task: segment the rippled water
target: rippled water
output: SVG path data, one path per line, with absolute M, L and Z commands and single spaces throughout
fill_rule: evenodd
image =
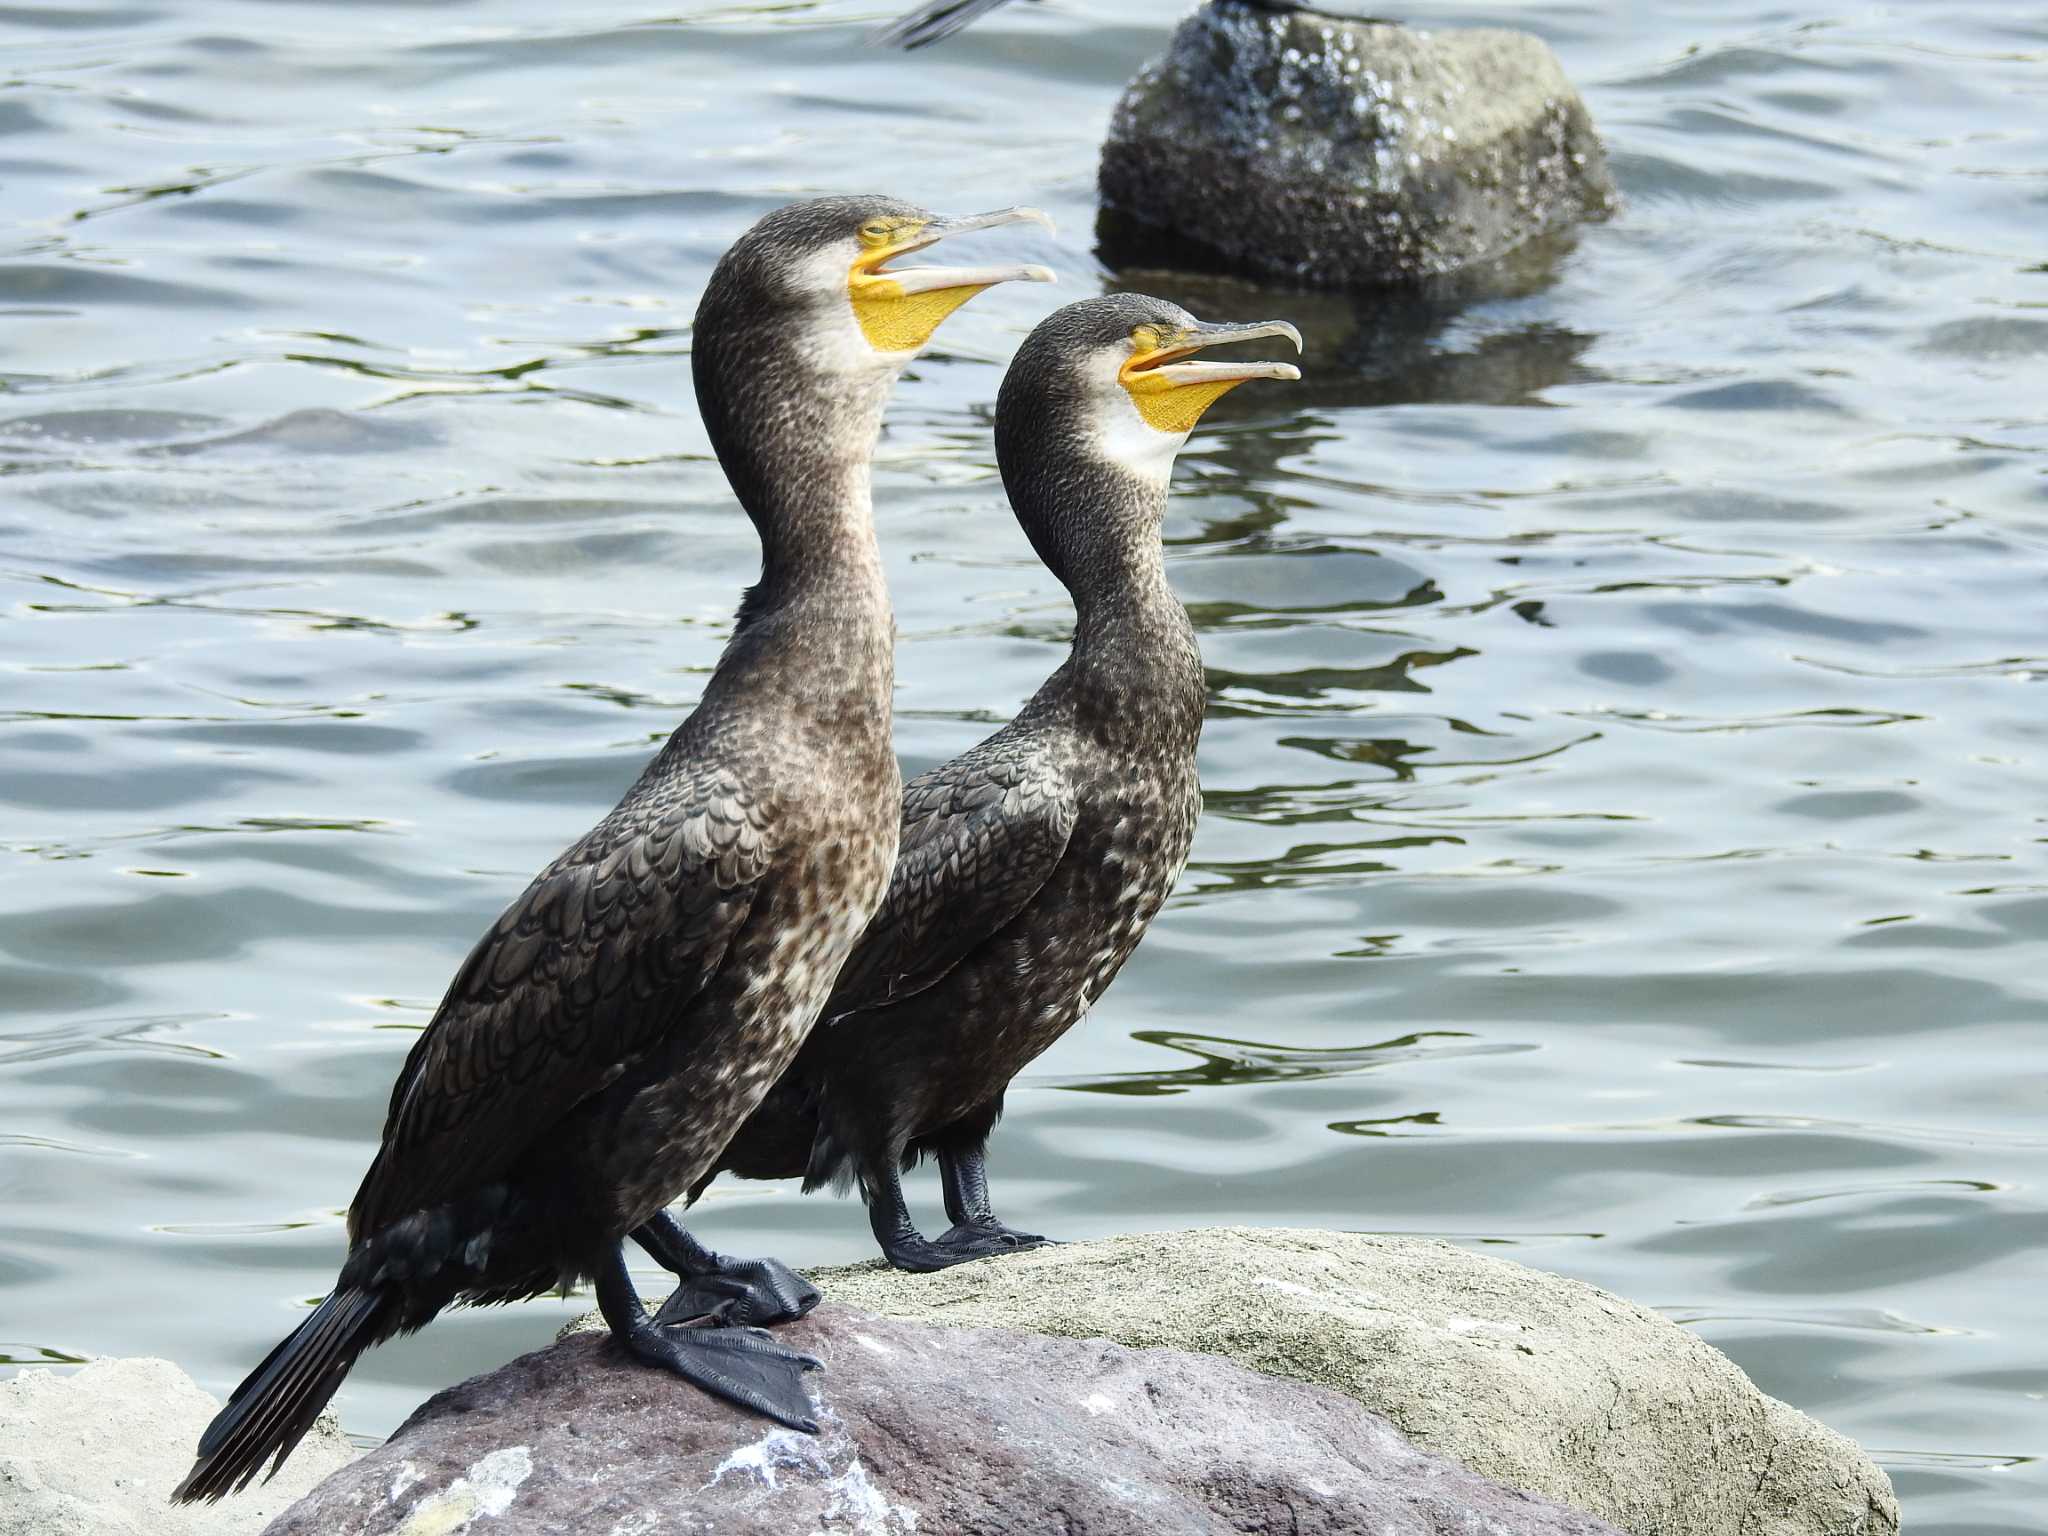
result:
M 1183 458 L 1168 538 L 1213 676 L 1196 864 L 1124 980 L 1013 1095 L 994 1169 L 1011 1220 L 1061 1235 L 1239 1220 L 1444 1234 L 1608 1285 L 1695 1325 L 1774 1391 L 1876 1448 L 1920 1533 L 2036 1531 L 2048 1493 L 2048 1351 L 2038 1321 L 2048 1222 L 2042 960 L 2048 902 L 2048 24 L 2037 4 L 1824 9 L 1605 3 L 1409 8 L 1408 20 L 1532 26 L 1583 85 L 1628 201 L 1620 217 L 1521 263 L 1510 296 L 1464 306 L 1312 299 L 1182 281 L 1168 291 L 1217 316 L 1289 315 L 1311 334 L 1305 382 L 1240 391 Z M 534 869 L 606 807 L 697 694 L 756 556 L 693 413 L 686 324 L 711 261 L 762 210 L 804 192 L 872 186 L 948 209 L 1040 202 L 1063 231 L 1001 244 L 1062 269 L 1065 287 L 985 296 L 904 383 L 882 451 L 877 494 L 901 623 L 899 742 L 914 771 L 977 740 L 1057 662 L 1070 611 L 1007 515 L 991 465 L 987 415 L 1007 353 L 1040 314 L 1107 281 L 1090 254 L 1094 152 L 1119 83 L 1161 43 L 1175 6 L 1128 0 L 1018 7 L 950 47 L 905 60 L 854 46 L 875 6 L 704 7 L 80 2 L 0 8 L 0 1341 L 10 1359 L 163 1353 L 224 1391 L 326 1286 L 394 1068 L 470 940 Z M 543 1341 L 574 1301 L 451 1318 L 366 1360 L 339 1401 L 351 1429 L 383 1433 L 426 1391 Z M 858 1209 L 768 1185 L 715 1190 L 701 1225 L 714 1243 L 822 1262 L 869 1251 Z

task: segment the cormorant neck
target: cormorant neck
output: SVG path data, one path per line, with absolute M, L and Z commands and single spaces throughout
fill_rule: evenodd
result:
M 1167 501 L 1166 475 L 1143 475 L 1091 456 L 1048 453 L 1042 450 L 1020 464 L 1006 457 L 1002 469 L 1013 509 L 1042 561 L 1074 597 L 1082 636 L 1098 623 L 1115 623 L 1147 614 L 1183 613 L 1165 578 L 1161 532 Z
M 693 343 L 693 372 L 700 411 L 719 461 L 759 534 L 763 552 L 762 576 L 741 607 L 740 627 L 792 606 L 852 613 L 887 609 L 887 593 L 873 527 L 870 464 L 896 368 L 859 341 L 849 313 L 844 336 L 825 324 L 769 323 L 718 293 L 716 279 L 699 312 Z
M 770 614 L 800 609 L 808 615 L 850 623 L 861 615 L 888 615 L 886 580 L 873 521 L 870 457 L 881 417 L 876 409 L 857 458 L 820 450 L 792 451 L 776 464 L 766 497 L 743 501 L 761 533 L 763 556 L 761 577 L 747 592 L 738 620 L 741 627 Z
M 1080 472 L 1059 472 L 1025 477 L 1012 501 L 1043 560 L 1069 590 L 1077 611 L 1069 676 L 1092 694 L 1125 702 L 1152 730 L 1159 700 L 1172 700 L 1168 713 L 1198 723 L 1206 692 L 1193 626 L 1166 576 L 1161 531 L 1167 497 L 1166 481 L 1093 461 Z
M 1070 592 L 1078 611 L 1072 654 L 1061 674 L 1069 694 L 1092 701 L 1087 713 L 1102 731 L 1189 742 L 1198 730 L 1207 691 L 1193 626 L 1165 576 L 1162 531 L 1174 447 L 1131 462 L 1104 450 L 1103 435 L 1060 392 L 1012 384 L 1019 376 L 1015 364 L 998 405 L 995 437 L 1002 477 L 1011 505 L 1039 557 Z
M 1193 624 L 1166 577 L 1160 526 L 1166 497 L 1163 488 L 1146 500 L 1146 516 L 1133 516 L 1122 506 L 1106 516 L 1102 510 L 1069 522 L 1067 527 L 1088 530 L 1069 560 L 1067 584 L 1077 606 L 1074 639 L 1065 673 L 1080 705 L 1081 716 L 1100 740 L 1142 744 L 1143 751 L 1172 750 L 1191 744 L 1199 733 L 1208 691 Z
M 1097 505 L 1066 521 L 1067 547 L 1058 573 L 1074 599 L 1077 618 L 1075 645 L 1077 651 L 1128 639 L 1136 632 L 1186 629 L 1186 611 L 1168 582 L 1164 565 L 1161 527 L 1166 496 L 1162 488 L 1157 494 L 1112 507 Z

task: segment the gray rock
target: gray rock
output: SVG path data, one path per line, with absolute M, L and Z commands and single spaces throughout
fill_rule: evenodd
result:
M 990 1536 L 1057 1531 L 1126 1535 L 1385 1532 L 1392 1536 L 1616 1536 L 1610 1525 L 1494 1483 L 1410 1446 L 1383 1421 L 1336 1393 L 1263 1377 L 1212 1357 L 995 1329 L 951 1330 L 827 1305 L 777 1335 L 827 1361 L 815 1382 L 823 1432 L 815 1438 L 763 1424 L 616 1353 L 605 1336 L 574 1337 L 433 1398 L 384 1446 L 334 1477 L 271 1525 L 268 1536 L 362 1536 L 471 1531 L 490 1536 L 704 1533 L 763 1536 L 808 1532 Z
M 0 1536 L 254 1536 L 272 1517 L 358 1454 L 331 1416 L 322 1417 L 275 1480 L 215 1506 L 171 1506 L 168 1495 L 190 1467 L 198 1437 L 220 1406 L 175 1365 L 161 1359 L 99 1359 L 70 1374 L 31 1369 L 0 1385 Z
M 1137 1349 L 1167 1347 L 1218 1354 L 1257 1371 L 1333 1389 L 1383 1415 L 1416 1444 L 1506 1483 L 1596 1514 L 1636 1536 L 1887 1536 L 1898 1529 L 1898 1507 L 1885 1474 L 1851 1441 L 1758 1390 L 1727 1357 L 1665 1317 L 1585 1284 L 1434 1241 L 1312 1231 L 1222 1229 L 1132 1236 L 1053 1247 L 923 1275 L 900 1274 L 874 1264 L 813 1274 L 832 1300 L 884 1313 L 970 1327 L 1024 1327 L 1077 1339 L 1103 1337 Z
M 1116 107 L 1100 166 L 1106 253 L 1114 263 L 1168 264 L 1175 244 L 1182 259 L 1323 286 L 1393 283 L 1441 277 L 1502 255 L 1538 235 L 1608 212 L 1616 195 L 1585 107 L 1546 44 L 1527 34 L 1495 29 L 1431 32 L 1306 12 L 1274 14 L 1244 4 L 1212 2 L 1179 25 L 1166 56 L 1139 71 Z

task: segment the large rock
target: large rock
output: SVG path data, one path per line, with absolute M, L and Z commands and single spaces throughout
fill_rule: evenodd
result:
M 1547 45 L 1527 34 L 1496 29 L 1431 32 L 1304 11 L 1276 14 L 1236 0 L 1206 4 L 1178 27 L 1167 54 L 1134 77 L 1115 110 L 1100 166 L 1105 253 L 1114 264 L 1170 265 L 1176 258 L 1329 287 L 1404 282 L 1449 275 L 1613 206 L 1614 192 L 1588 113 Z
M 767 1425 L 620 1355 L 603 1335 L 574 1337 L 433 1398 L 382 1447 L 328 1481 L 270 1527 L 270 1536 L 556 1535 L 563 1532 L 772 1536 L 812 1532 L 986 1536 L 1065 1531 L 1127 1536 L 1385 1532 L 1392 1536 L 1618 1536 L 1611 1527 L 1415 1450 L 1383 1421 L 1337 1393 L 1263 1377 L 1213 1357 L 996 1329 L 956 1330 L 866 1314 L 830 1303 L 777 1335 L 827 1362 L 814 1381 L 824 1430 L 815 1438 Z
M 1850 1441 L 1760 1391 L 1725 1356 L 1668 1318 L 1582 1283 L 1432 1241 L 1290 1230 L 1225 1229 L 1132 1236 L 1053 1247 L 923 1275 L 898 1274 L 873 1264 L 813 1276 L 832 1300 L 894 1315 L 970 1327 L 1024 1327 L 1077 1339 L 1103 1337 L 1134 1348 L 1167 1347 L 1218 1354 L 1261 1372 L 1333 1389 L 1384 1416 L 1415 1443 L 1492 1477 L 1600 1516 L 1636 1536 L 1887 1536 L 1898 1529 L 1898 1508 L 1886 1475 Z
M 31 1369 L 0 1385 L 0 1536 L 254 1536 L 273 1516 L 358 1454 L 330 1416 L 323 1416 L 275 1480 L 215 1506 L 171 1506 L 169 1493 L 190 1468 L 198 1437 L 220 1406 L 168 1360 L 100 1359 L 71 1374 Z

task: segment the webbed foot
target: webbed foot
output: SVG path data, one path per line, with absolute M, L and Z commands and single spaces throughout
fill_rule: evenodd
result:
M 925 1239 L 915 1226 L 904 1203 L 896 1158 L 889 1159 L 871 1179 L 863 1175 L 869 1194 L 869 1219 L 877 1242 L 889 1264 L 901 1271 L 927 1272 L 1047 1243 L 1045 1237 L 1011 1231 L 987 1210 L 985 1183 L 979 1178 L 979 1161 L 970 1156 L 957 1160 L 973 1183 L 965 1187 L 956 1179 L 956 1163 L 949 1154 L 942 1154 L 947 1184 L 947 1209 L 955 1224 L 936 1241 Z
M 630 1334 L 622 1341 L 637 1358 L 671 1371 L 710 1394 L 805 1433 L 818 1433 L 812 1403 L 801 1381 L 805 1372 L 821 1368 L 821 1360 L 777 1344 L 765 1330 L 750 1328 L 664 1328 L 650 1325 L 646 1332 Z
M 910 1272 L 932 1272 L 952 1266 L 983 1255 L 958 1253 L 934 1242 L 911 1230 L 882 1239 L 879 1244 L 885 1259 L 894 1269 Z
M 990 1217 L 985 1219 L 956 1224 L 934 1241 L 935 1246 L 962 1256 L 954 1262 L 1045 1246 L 1054 1241 L 1042 1235 L 1019 1232 Z
M 702 1321 L 720 1325 L 766 1325 L 793 1320 L 810 1312 L 822 1298 L 817 1289 L 788 1266 L 773 1258 L 735 1259 L 717 1254 L 700 1243 L 671 1215 L 665 1211 L 632 1233 L 634 1240 L 682 1282 L 659 1310 L 656 1321 L 663 1325 Z
M 800 1318 L 817 1306 L 822 1294 L 791 1267 L 773 1258 L 744 1260 L 712 1255 L 717 1267 L 685 1277 L 655 1315 L 655 1322 L 661 1326 L 707 1320 L 715 1324 L 764 1326 Z
M 621 1251 L 614 1249 L 597 1275 L 598 1304 L 617 1342 L 641 1361 L 666 1369 L 710 1394 L 796 1430 L 815 1434 L 818 1429 L 802 1379 L 804 1372 L 822 1367 L 822 1361 L 777 1344 L 764 1330 L 750 1327 L 667 1328 L 650 1321 L 629 1278 Z

